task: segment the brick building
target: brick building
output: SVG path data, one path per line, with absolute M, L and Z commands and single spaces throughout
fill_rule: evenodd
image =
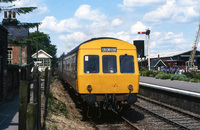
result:
M 7 54 L 8 64 L 15 64 L 20 65 L 22 66 L 27 64 L 31 62 L 31 55 L 30 48 L 30 44 L 23 39 L 26 38 L 29 36 L 29 29 L 27 28 L 22 27 L 18 27 L 17 24 L 18 23 L 16 17 L 15 12 L 8 11 L 9 14 L 7 16 L 7 12 L 6 10 L 4 13 L 4 18 L 2 22 L 2 24 L 8 31 L 9 32 L 8 37 L 8 45 Z
M 19 88 L 20 80 L 30 80 L 31 66 L 32 59 L 31 57 L 30 44 L 23 39 L 27 38 L 29 35 L 29 29 L 23 27 L 17 26 L 18 22 L 16 18 L 15 17 L 15 12 L 13 12 L 9 11 L 9 15 L 8 16 L 6 10 L 4 13 L 4 18 L 2 22 L 2 25 L 0 25 L 0 100 L 2 99 L 4 102 L 9 95 L 9 92 L 18 90 Z M 17 65 L 12 65 L 15 64 Z M 18 65 L 20 66 L 15 66 Z

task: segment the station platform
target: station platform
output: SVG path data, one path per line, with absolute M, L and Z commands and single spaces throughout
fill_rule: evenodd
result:
M 174 80 L 167 79 L 169 80 L 156 79 L 155 77 L 146 77 L 140 76 L 140 80 L 139 84 L 147 87 L 153 87 L 151 88 L 161 89 L 167 91 L 171 91 L 177 93 L 188 95 L 189 95 L 200 98 L 200 83 L 194 83 L 182 81 Z

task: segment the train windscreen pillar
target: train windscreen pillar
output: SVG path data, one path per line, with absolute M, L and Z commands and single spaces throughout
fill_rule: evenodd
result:
M 138 58 L 140 58 L 144 57 L 144 40 L 137 40 L 133 41 L 133 44 L 136 46 Z

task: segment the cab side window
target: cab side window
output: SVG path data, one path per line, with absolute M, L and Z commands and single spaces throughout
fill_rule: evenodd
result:
M 97 55 L 85 55 L 84 58 L 84 73 L 99 73 L 99 56 Z

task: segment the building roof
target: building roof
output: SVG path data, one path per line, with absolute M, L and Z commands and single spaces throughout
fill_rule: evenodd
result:
M 53 57 L 41 49 L 38 51 L 38 58 L 51 58 Z M 33 54 L 32 57 L 33 58 L 37 58 L 37 52 Z
M 5 32 L 8 33 L 8 30 L 0 24 L 0 29 Z
M 186 51 L 182 51 L 172 52 L 168 52 L 156 54 L 150 54 L 150 58 L 158 58 L 158 54 L 160 58 L 171 57 L 183 54 L 189 52 L 193 51 L 192 50 L 188 50 Z M 195 51 L 200 52 L 198 50 Z
M 166 65 L 161 59 L 157 58 L 158 59 L 153 59 L 150 63 L 151 68 L 152 67 L 156 67 L 158 64 L 162 64 L 162 66 L 166 66 Z
M 12 39 L 13 41 L 13 39 L 17 41 L 25 37 L 28 37 L 29 33 L 29 29 L 27 28 L 21 27 L 19 28 L 15 26 L 4 26 L 8 31 L 9 32 L 8 37 L 8 39 Z

